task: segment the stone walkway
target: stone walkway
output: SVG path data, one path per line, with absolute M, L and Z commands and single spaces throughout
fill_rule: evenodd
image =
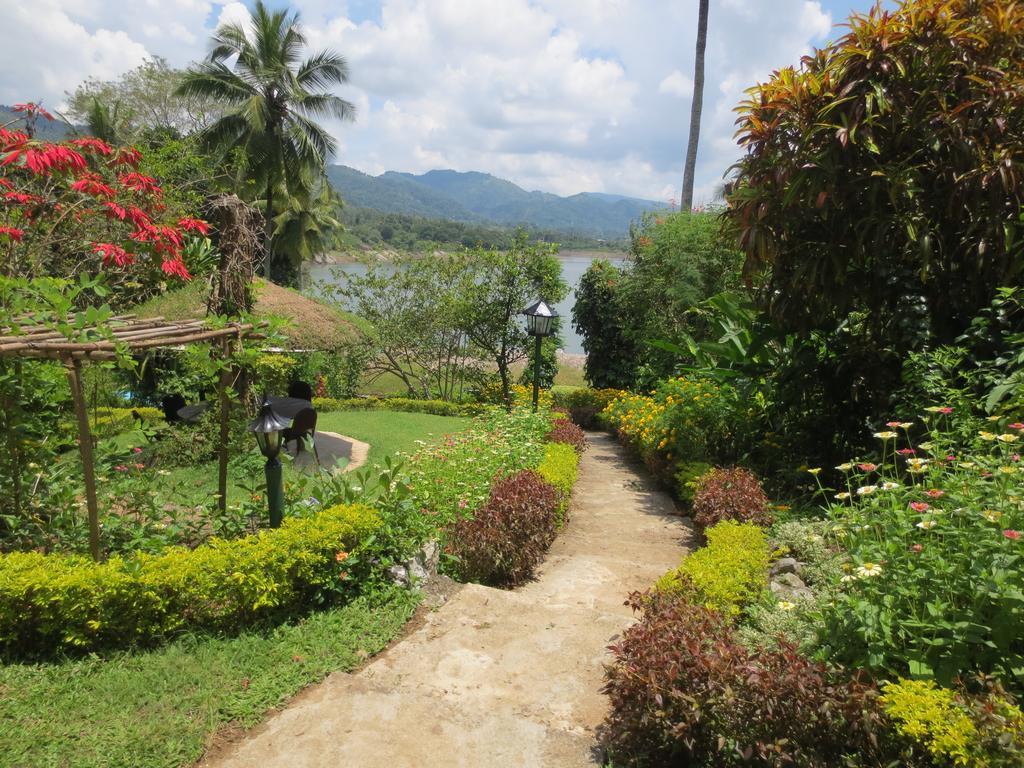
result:
M 221 768 L 300 768 L 348 766 L 355 768 L 409 768 L 427 765 L 473 768 L 535 767 L 567 768 L 600 765 L 594 733 L 606 714 L 606 700 L 600 693 L 608 646 L 633 619 L 623 602 L 630 590 L 644 589 L 685 555 L 691 534 L 666 495 L 656 489 L 643 472 L 629 464 L 611 437 L 590 433 L 591 448 L 583 458 L 569 523 L 556 541 L 536 580 L 514 592 L 471 585 L 462 588 L 410 635 L 355 674 L 335 673 L 232 747 L 203 765 Z

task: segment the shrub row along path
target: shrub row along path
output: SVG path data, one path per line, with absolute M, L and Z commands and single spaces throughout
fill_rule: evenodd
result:
M 496 766 L 548 766 L 562 768 L 600 764 L 594 731 L 606 714 L 606 699 L 600 692 L 608 646 L 634 620 L 623 601 L 630 591 L 644 589 L 683 558 L 690 542 L 690 529 L 674 512 L 673 504 L 606 434 L 591 433 L 574 494 L 570 522 L 556 540 L 536 580 L 513 592 L 466 584 L 408 636 L 355 674 L 337 673 L 307 691 L 250 735 L 207 758 L 203 765 L 221 768 L 342 766 L 396 768 L 425 765 L 477 768 Z

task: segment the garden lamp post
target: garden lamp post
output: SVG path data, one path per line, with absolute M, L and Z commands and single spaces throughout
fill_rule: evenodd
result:
M 266 457 L 265 472 L 270 524 L 274 528 L 279 527 L 283 516 L 284 500 L 281 462 L 278 457 L 282 446 L 282 431 L 291 425 L 289 420 L 276 413 L 265 394 L 258 416 L 249 424 L 249 431 L 254 432 L 261 454 Z
M 533 396 L 533 408 L 534 412 L 538 411 L 540 370 L 541 362 L 541 348 L 543 338 L 551 335 L 553 331 L 554 321 L 559 315 L 544 300 L 539 300 L 525 309 L 520 313 L 526 316 L 527 332 L 535 338 L 535 350 Z

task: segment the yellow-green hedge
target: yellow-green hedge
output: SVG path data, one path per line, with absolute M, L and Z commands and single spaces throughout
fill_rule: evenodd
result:
M 491 406 L 479 403 L 463 403 L 429 399 L 416 399 L 396 397 L 381 398 L 373 397 L 361 397 L 348 399 L 314 398 L 313 405 L 320 412 L 364 410 L 384 410 L 431 414 L 445 416 L 458 416 L 469 417 L 479 415 L 489 410 Z
M 669 572 L 657 582 L 656 590 L 669 591 L 693 588 L 699 601 L 708 607 L 733 615 L 737 614 L 742 606 L 752 601 L 766 588 L 770 551 L 763 529 L 754 524 L 724 521 L 706 530 L 708 544 L 687 557 L 679 568 Z
M 194 550 L 174 547 L 160 554 L 127 559 L 115 557 L 99 564 L 81 556 L 16 552 L 0 556 L 0 654 L 40 655 L 59 650 L 81 650 L 128 645 L 184 629 L 226 630 L 241 627 L 324 594 L 338 583 L 339 553 L 347 553 L 382 525 L 377 511 L 364 505 L 339 505 L 310 518 L 289 518 L 278 528 L 237 540 L 212 540 Z
M 561 499 L 559 507 L 556 513 L 558 527 L 562 527 L 565 522 L 566 513 L 578 472 L 579 455 L 572 445 L 565 443 L 548 443 L 545 447 L 545 455 L 536 470 L 546 482 L 555 487 L 559 492 Z

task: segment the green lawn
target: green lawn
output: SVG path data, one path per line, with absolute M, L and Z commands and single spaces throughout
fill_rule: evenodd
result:
M 0 666 L 0 768 L 100 768 L 168 768 L 191 765 L 201 754 L 213 732 L 230 723 L 249 727 L 259 722 L 268 710 L 281 705 L 304 686 L 319 681 L 332 671 L 353 669 L 367 656 L 378 652 L 399 633 L 415 607 L 415 597 L 397 590 L 375 600 L 360 599 L 345 606 L 309 616 L 305 620 L 264 633 L 252 632 L 232 638 L 201 636 L 183 638 L 156 650 L 44 664 Z
M 445 435 L 465 429 L 471 422 L 472 418 L 377 410 L 365 411 L 350 411 L 323 413 L 318 416 L 318 429 L 339 433 L 371 444 L 368 464 L 380 463 L 386 455 L 392 456 L 400 452 L 412 452 L 420 448 L 416 441 L 431 442 Z

